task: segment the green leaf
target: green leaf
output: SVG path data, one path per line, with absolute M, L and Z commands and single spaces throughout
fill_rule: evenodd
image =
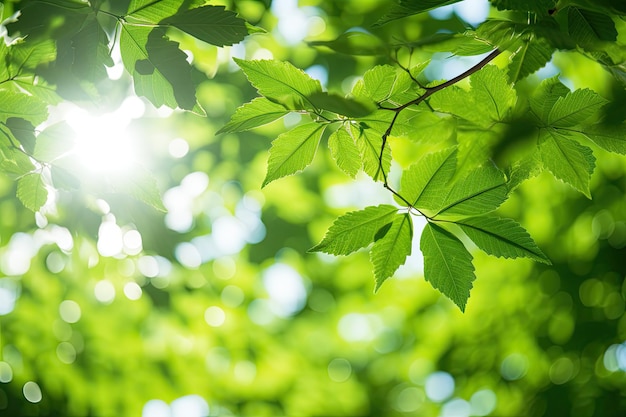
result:
M 101 26 L 94 15 L 90 15 L 85 21 L 80 31 L 73 37 L 71 41 L 74 52 L 74 60 L 72 68 L 74 74 L 81 78 L 95 82 L 107 78 L 107 72 L 105 66 L 113 66 L 114 62 L 109 54 L 109 39 L 106 33 Z
M 180 12 L 163 20 L 161 24 L 171 25 L 193 36 L 202 41 L 218 46 L 230 46 L 243 40 L 248 33 L 248 31 L 244 20 L 237 17 L 236 13 L 226 10 L 224 6 L 212 6 L 209 5 Z
M 567 16 L 568 22 L 568 31 L 571 37 L 579 44 L 584 47 L 595 43 L 599 41 L 616 41 L 618 33 L 616 29 L 614 21 L 607 15 L 593 11 L 575 7 L 569 7 Z
M 348 123 L 331 134 L 328 140 L 328 144 L 332 158 L 334 159 L 338 167 L 349 176 L 354 178 L 361 168 L 362 163 L 358 147 L 355 142 L 355 137 L 358 137 L 358 128 Z
M 359 96 L 368 98 L 375 102 L 379 103 L 391 99 L 393 96 L 406 91 L 413 85 L 413 82 L 407 73 L 389 65 L 379 65 L 372 68 L 364 73 L 362 81 L 356 83 L 352 93 Z
M 51 162 L 63 156 L 72 151 L 75 147 L 75 133 L 66 122 L 60 122 L 45 128 L 37 137 L 33 156 L 37 159 L 44 162 Z
M 387 145 L 382 153 L 382 168 L 380 158 L 383 142 L 381 133 L 373 129 L 363 128 L 359 130 L 359 135 L 356 139 L 356 143 L 360 153 L 363 164 L 363 171 L 376 181 L 383 180 L 383 172 L 388 173 L 391 167 L 391 151 Z
M 398 210 L 396 207 L 390 205 L 369 206 L 362 210 L 350 212 L 338 218 L 329 229 L 321 242 L 309 250 L 311 252 L 322 252 L 337 255 L 347 255 L 372 243 L 380 229 L 384 226 L 392 222 Z
M 153 174 L 143 168 L 135 167 L 133 174 L 128 176 L 122 180 L 115 178 L 110 178 L 109 184 L 110 184 L 113 192 L 125 194 L 129 195 L 161 212 L 167 211 L 163 204 L 158 188 L 156 179 Z
M 395 20 L 428 11 L 440 7 L 456 3 L 462 0 L 422 0 L 418 1 L 412 0 L 400 0 L 400 4 L 393 6 L 391 10 L 385 14 L 376 22 L 374 26 L 380 26 Z
M 528 11 L 537 13 L 543 15 L 548 15 L 548 11 L 555 7 L 556 1 L 554 0 L 534 0 L 530 1 L 526 0 L 490 0 L 492 4 L 500 10 L 512 10 L 528 12 Z
M 563 134 L 553 129 L 542 129 L 539 140 L 539 149 L 544 167 L 548 169 L 556 178 L 570 185 L 582 193 L 589 198 L 591 198 L 589 184 L 595 165 L 595 159 L 591 149 L 576 142 L 567 137 Z
M 125 17 L 126 20 L 146 23 L 157 24 L 163 20 L 185 10 L 190 7 L 202 5 L 204 2 L 200 3 L 194 2 L 175 0 L 131 0 L 129 5 L 127 14 Z
M 453 235 L 430 221 L 423 230 L 420 241 L 420 248 L 424 257 L 424 277 L 434 287 L 455 303 L 464 312 L 475 277 L 471 255 L 460 241 Z
M 584 129 L 583 134 L 597 145 L 610 152 L 626 155 L 626 126 L 623 124 L 619 125 L 596 125 Z
M 165 105 L 171 108 L 179 107 L 186 110 L 192 110 L 196 107 L 195 88 L 191 75 L 191 66 L 187 63 L 185 53 L 178 48 L 178 43 L 170 41 L 166 38 L 164 29 L 127 25 L 123 25 L 120 37 L 120 48 L 123 62 L 127 70 L 132 74 L 136 93 L 146 97 L 157 107 Z
M 334 40 L 326 41 L 317 41 L 307 42 L 311 46 L 325 46 L 335 51 L 349 55 L 366 56 L 373 56 L 386 54 L 388 50 L 380 38 L 372 34 L 358 31 L 350 31 L 342 34 Z
M 549 115 L 557 100 L 571 93 L 570 91 L 565 85 L 561 83 L 557 76 L 544 80 L 543 80 L 530 99 L 530 103 L 531 109 L 540 121 L 547 122 L 549 119 Z
M 262 60 L 248 61 L 234 58 L 235 61 L 243 71 L 252 85 L 264 96 L 272 101 L 283 105 L 287 108 L 292 110 L 313 109 L 316 107 L 309 101 L 308 97 L 323 90 L 318 80 L 313 79 L 301 70 L 289 63 L 272 60 Z
M 493 65 L 488 65 L 470 77 L 471 90 L 467 91 L 455 86 L 450 87 L 438 92 L 430 99 L 431 106 L 436 110 L 453 114 L 464 119 L 483 127 L 491 127 L 493 123 L 505 120 L 516 103 L 516 92 L 509 83 L 506 73 Z
M 508 176 L 507 186 L 510 193 L 526 180 L 535 177 L 541 173 L 542 169 L 542 164 L 537 152 L 533 152 L 530 156 L 525 157 L 516 161 L 510 169 Z
M 508 189 L 502 172 L 494 166 L 489 164 L 475 169 L 468 173 L 460 180 L 453 183 L 448 192 L 441 208 L 437 208 L 435 216 L 444 215 L 461 215 L 465 216 L 483 214 L 497 209 L 508 197 Z M 428 209 L 432 209 L 435 207 L 424 207 Z
M 550 126 L 561 127 L 571 127 L 582 123 L 598 112 L 601 107 L 605 105 L 608 101 L 593 91 L 588 89 L 579 89 L 564 96 L 557 99 L 548 116 L 547 122 Z
M 351 118 L 357 118 L 364 117 L 372 113 L 376 110 L 374 103 L 361 99 L 357 99 L 348 97 L 344 97 L 337 94 L 324 92 L 316 92 L 307 97 L 308 101 L 317 109 L 325 110 Z
M 32 41 L 28 39 L 20 39 L 11 45 L 9 59 L 10 71 L 13 76 L 23 73 L 27 69 L 32 70 L 42 65 L 52 62 L 56 59 L 57 52 L 54 40 L 51 39 Z
M 47 201 L 48 193 L 41 173 L 31 172 L 18 179 L 17 184 L 17 197 L 22 202 L 25 207 L 34 212 L 38 211 Z
M 515 82 L 524 78 L 545 66 L 550 60 L 555 49 L 543 38 L 534 36 L 522 41 L 521 46 L 517 49 L 512 57 L 508 70 L 509 80 Z
M 511 219 L 492 217 L 473 217 L 456 222 L 470 239 L 482 250 L 487 254 L 499 257 L 510 258 L 526 257 L 542 263 L 551 264 L 549 260 L 537 246 L 526 230 L 517 223 Z
M 274 180 L 296 173 L 302 170 L 311 163 L 315 154 L 326 126 L 315 123 L 308 123 L 297 127 L 280 135 L 273 142 L 269 152 L 268 169 L 266 177 L 262 185 L 264 187 Z
M 290 112 L 283 106 L 273 102 L 263 97 L 257 97 L 250 102 L 245 104 L 237 109 L 235 113 L 227 124 L 216 132 L 216 134 L 225 133 L 245 131 L 251 129 L 270 123 L 284 116 Z
M 390 227 L 384 234 L 384 235 L 375 241 L 370 253 L 370 259 L 374 267 L 374 271 L 376 283 L 375 290 L 376 292 L 387 278 L 392 276 L 399 267 L 405 263 L 406 259 L 411 253 L 413 232 L 411 216 L 408 212 L 403 214 L 395 214 Z
M 5 135 L 9 135 L 10 133 L 4 130 L 4 127 L 0 125 L 0 171 L 9 176 L 10 178 L 17 179 L 34 170 L 34 166 L 30 158 L 22 152 L 18 150 L 9 143 L 5 143 L 4 139 Z
M 67 170 L 63 168 L 53 164 L 50 168 L 51 170 L 51 176 L 52 182 L 55 188 L 59 189 L 70 190 L 68 191 L 79 189 L 81 185 L 81 181 L 78 177 Z
M 48 115 L 46 103 L 35 97 L 27 94 L 4 90 L 0 95 L 0 121 L 5 122 L 10 118 L 20 118 L 32 123 L 35 127 L 47 119 Z
M 34 151 L 35 143 L 35 128 L 32 123 L 24 119 L 15 117 L 11 117 L 6 120 L 6 126 L 10 131 L 13 136 L 18 140 L 23 147 L 26 152 L 31 153 Z
M 440 207 L 445 197 L 443 190 L 447 188 L 455 172 L 456 166 L 456 148 L 449 148 L 439 152 L 428 154 L 404 171 L 401 180 L 401 188 L 402 194 L 414 207 L 423 208 Z

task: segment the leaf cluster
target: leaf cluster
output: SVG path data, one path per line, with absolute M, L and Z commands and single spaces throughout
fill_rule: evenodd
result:
M 344 256 L 363 248 L 369 248 L 377 289 L 405 262 L 411 251 L 416 230 L 412 220 L 417 215 L 427 219 L 418 244 L 424 256 L 424 278 L 464 311 L 475 278 L 471 251 L 476 248 L 492 256 L 507 258 L 527 258 L 547 264 L 551 262 L 517 221 L 493 214 L 519 184 L 545 170 L 591 199 L 590 179 L 596 164 L 592 147 L 624 154 L 625 125 L 603 123 L 608 100 L 588 88 L 571 91 L 556 77 L 543 81 L 531 96 L 519 93 L 515 84 L 545 65 L 556 49 L 578 49 L 585 54 L 597 47 L 610 52 L 617 43 L 611 12 L 603 6 L 566 4 L 548 0 L 536 2 L 520 1 L 492 1 L 498 9 L 529 13 L 534 17 L 522 23 L 514 20 L 490 20 L 461 34 L 440 36 L 428 42 L 428 47 L 463 55 L 491 53 L 465 72 L 445 82 L 429 81 L 423 73 L 429 62 L 408 66 L 377 65 L 368 70 L 345 97 L 324 91 L 318 82 L 286 61 L 236 61 L 261 96 L 242 106 L 220 132 L 237 132 L 259 127 L 295 112 L 308 116 L 305 122 L 279 135 L 272 143 L 264 186 L 282 177 L 298 173 L 312 163 L 323 137 L 328 137 L 329 152 L 340 170 L 352 177 L 362 171 L 390 191 L 398 205 L 371 206 L 339 216 L 313 251 Z M 425 153 L 422 158 L 403 170 L 399 184 L 392 184 L 388 178 L 394 159 L 388 138 L 401 138 L 439 151 Z M 495 152 L 512 128 L 522 122 L 526 128 L 521 134 L 526 150 L 502 166 L 493 163 Z M 400 1 L 377 25 L 454 3 L 438 0 L 425 2 Z M 345 53 L 347 37 L 315 44 Z M 509 62 L 504 68 L 487 64 L 505 51 Z M 398 47 L 418 48 L 418 44 L 400 41 Z M 587 17 L 587 25 L 576 25 L 582 15 Z M 355 56 L 365 51 L 357 48 Z
M 37 211 L 46 203 L 49 188 L 78 188 L 82 183 L 72 159 L 73 134 L 67 125 L 56 125 L 39 128 L 48 118 L 47 106 L 57 104 L 68 97 L 98 101 L 98 91 L 108 79 L 108 69 L 115 64 L 112 53 L 118 46 L 124 67 L 132 77 L 136 94 L 145 97 L 156 107 L 165 106 L 206 114 L 195 98 L 199 72 L 188 62 L 188 57 L 168 35 L 169 31 L 179 31 L 206 43 L 220 47 L 240 42 L 249 33 L 248 24 L 234 13 L 221 6 L 207 5 L 201 1 L 180 2 L 171 0 L 131 0 L 124 14 L 117 14 L 104 8 L 101 2 L 87 2 L 68 0 L 37 1 L 21 1 L 18 17 L 6 25 L 8 37 L 0 42 L 0 148 L 2 171 L 17 179 L 17 195 L 27 208 Z M 141 170 L 132 181 L 114 182 L 104 187 L 105 191 L 127 193 L 156 208 L 163 209 L 155 181 L 147 171 Z

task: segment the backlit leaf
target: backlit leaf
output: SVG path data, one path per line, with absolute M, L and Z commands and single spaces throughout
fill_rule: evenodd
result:
M 395 214 L 390 227 L 384 234 L 384 235 L 375 241 L 370 253 L 370 259 L 374 267 L 375 280 L 376 280 L 375 290 L 378 290 L 385 280 L 392 276 L 399 267 L 405 263 L 406 259 L 411 253 L 413 232 L 411 216 L 408 212 L 403 214 Z
M 26 208 L 34 212 L 38 211 L 47 201 L 48 192 L 45 185 L 42 174 L 37 172 L 31 172 L 18 179 L 17 184 L 17 196 Z
M 380 26 L 395 20 L 428 11 L 440 7 L 456 3 L 462 0 L 422 0 L 418 1 L 412 0 L 400 0 L 400 4 L 393 6 L 391 10 L 384 15 L 376 22 L 375 26 Z
M 401 192 L 404 197 L 416 207 L 421 208 L 436 208 L 441 206 L 445 197 L 444 191 L 447 187 L 455 172 L 456 166 L 456 148 L 448 148 L 448 149 L 435 153 L 428 154 L 404 171 L 401 180 Z
M 10 91 L 1 91 L 0 98 L 0 121 L 5 122 L 10 118 L 19 118 L 30 121 L 35 127 L 46 120 L 48 116 L 47 105 L 36 97 L 27 94 Z
M 570 185 L 582 193 L 589 198 L 591 198 L 589 184 L 595 165 L 595 158 L 590 148 L 586 147 L 567 137 L 563 134 L 553 129 L 543 129 L 539 141 L 539 148 L 543 165 L 558 179 Z
M 383 55 L 387 53 L 387 49 L 383 42 L 377 37 L 375 35 L 358 31 L 352 31 L 350 32 L 346 32 L 340 35 L 335 39 L 327 41 L 315 41 L 309 42 L 309 46 L 324 46 L 338 52 L 350 55 L 365 56 Z
M 545 66 L 552 56 L 554 49 L 545 39 L 538 37 L 533 37 L 522 41 L 521 45 L 515 52 L 511 59 L 511 62 L 508 68 L 509 80 L 513 82 L 520 80 L 535 72 Z
M 549 119 L 549 115 L 557 100 L 570 94 L 570 90 L 565 85 L 560 82 L 559 78 L 556 76 L 542 81 L 541 83 L 530 98 L 530 103 L 531 109 L 538 119 L 546 123 Z
M 510 258 L 527 257 L 539 262 L 550 264 L 549 260 L 537 246 L 526 230 L 517 223 L 511 219 L 494 217 L 473 217 L 456 222 L 470 239 L 482 250 L 487 254 L 499 257 Z
M 420 248 L 424 257 L 424 278 L 451 300 L 464 312 L 475 277 L 471 255 L 458 238 L 434 223 L 430 222 L 425 227 L 420 238 Z
M 350 212 L 338 218 L 329 229 L 320 243 L 309 250 L 311 252 L 322 252 L 337 255 L 347 255 L 357 250 L 367 246 L 373 242 L 378 231 L 384 226 L 392 222 L 398 210 L 396 207 L 390 205 L 369 206 L 362 210 Z
M 592 116 L 597 113 L 599 109 L 607 103 L 608 101 L 593 91 L 588 89 L 579 89 L 564 96 L 557 99 L 549 114 L 547 121 L 550 126 L 561 127 L 570 127 L 584 122 Z
M 307 97 L 308 100 L 315 108 L 328 111 L 352 118 L 357 118 L 364 117 L 372 113 L 376 110 L 374 103 L 361 99 L 357 99 L 348 97 L 344 97 L 337 94 L 324 92 L 316 92 Z
M 130 175 L 123 179 L 113 178 L 109 183 L 113 192 L 125 194 L 129 195 L 161 212 L 165 212 L 166 208 L 164 207 L 158 187 L 156 179 L 153 174 L 144 168 L 139 167 L 135 167 L 132 175 Z
M 359 130 L 359 135 L 355 139 L 358 148 L 363 162 L 363 168 L 364 172 L 377 181 L 382 181 L 383 177 L 383 172 L 388 173 L 391 167 L 391 153 L 388 144 L 383 151 L 382 148 L 382 135 L 374 129 L 363 128 Z M 382 161 L 381 160 L 381 150 L 382 150 Z
M 493 211 L 497 208 L 507 199 L 508 193 L 508 189 L 502 172 L 494 166 L 489 164 L 475 169 L 469 172 L 451 186 L 441 207 L 436 210 L 436 215 L 461 215 L 465 216 L 482 214 Z
M 283 105 L 289 109 L 314 109 L 315 107 L 308 98 L 312 94 L 321 92 L 322 90 L 320 83 L 306 74 L 305 72 L 295 67 L 291 63 L 271 60 L 262 60 L 248 61 L 234 58 L 235 62 L 239 65 L 252 85 L 264 96 L 270 100 Z
M 617 126 L 605 125 L 596 125 L 584 129 L 583 134 L 597 145 L 610 152 L 618 153 L 626 156 L 626 126 L 622 124 Z
M 196 106 L 195 89 L 191 76 L 191 67 L 186 60 L 187 56 L 178 47 L 178 43 L 170 41 L 165 37 L 165 31 L 161 28 L 154 28 L 139 26 L 123 25 L 120 37 L 120 48 L 123 62 L 127 70 L 132 74 L 136 93 L 146 97 L 157 107 L 165 105 L 171 108 L 179 107 L 190 111 Z
M 51 162 L 65 155 L 74 149 L 75 145 L 75 133 L 66 122 L 60 122 L 53 125 L 46 127 L 36 138 L 35 148 L 33 156 L 40 161 Z
M 95 16 L 93 14 L 86 19 L 81 29 L 76 35 L 72 37 L 71 43 L 74 50 L 74 61 L 72 70 L 79 78 L 89 80 L 95 82 L 107 78 L 107 72 L 105 66 L 113 66 L 113 61 L 109 54 L 109 39 L 106 33 L 100 25 Z
M 265 186 L 276 179 L 299 172 L 311 163 L 315 154 L 324 131 L 325 126 L 315 123 L 310 123 L 298 126 L 280 135 L 273 142 L 269 152 L 268 169 L 267 174 L 262 186 Z
M 250 102 L 245 104 L 237 109 L 227 124 L 219 130 L 216 134 L 232 132 L 237 132 L 249 130 L 272 122 L 290 113 L 284 106 L 273 102 L 263 97 L 257 97 Z
M 161 22 L 162 24 L 171 25 L 205 42 L 219 46 L 229 46 L 242 41 L 248 32 L 244 19 L 239 18 L 233 11 L 225 10 L 225 6 L 212 6 L 205 6 L 183 11 L 165 19 Z
M 358 128 L 348 124 L 343 126 L 331 134 L 328 140 L 328 144 L 331 156 L 336 162 L 338 167 L 348 175 L 354 178 L 362 166 L 362 163 L 358 147 L 355 142 L 355 136 L 358 136 Z
M 583 46 L 589 45 L 599 41 L 616 41 L 618 33 L 616 29 L 614 21 L 607 15 L 590 10 L 574 7 L 569 7 L 567 16 L 568 22 L 568 31 L 571 37 L 578 43 Z

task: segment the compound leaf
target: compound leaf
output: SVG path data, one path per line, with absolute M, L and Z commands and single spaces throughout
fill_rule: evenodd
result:
M 322 252 L 337 255 L 347 255 L 372 243 L 380 229 L 387 224 L 391 223 L 397 212 L 397 208 L 390 205 L 369 206 L 362 210 L 350 212 L 338 218 L 329 229 L 320 243 L 309 250 L 311 252 Z
M 464 246 L 462 242 L 449 232 L 431 222 L 425 226 L 420 239 L 420 248 L 424 257 L 424 277 L 434 287 L 455 303 L 463 312 L 472 287 L 472 283 L 475 278 L 471 255 Z

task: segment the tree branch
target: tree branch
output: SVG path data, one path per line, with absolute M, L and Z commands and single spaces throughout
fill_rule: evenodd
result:
M 389 126 L 383 135 L 381 149 L 379 155 L 379 168 L 382 173 L 385 188 L 404 202 L 410 208 L 415 208 L 405 198 L 388 184 L 388 179 L 383 167 L 383 156 L 388 137 L 391 133 L 394 126 L 401 111 L 413 105 L 418 105 L 437 92 L 455 84 L 460 81 L 470 76 L 478 71 L 502 53 L 502 50 L 496 49 L 475 65 L 459 75 L 441 84 L 430 87 L 422 87 L 426 90 L 424 94 L 400 106 L 393 108 L 380 107 L 379 109 L 393 111 L 395 114 Z

